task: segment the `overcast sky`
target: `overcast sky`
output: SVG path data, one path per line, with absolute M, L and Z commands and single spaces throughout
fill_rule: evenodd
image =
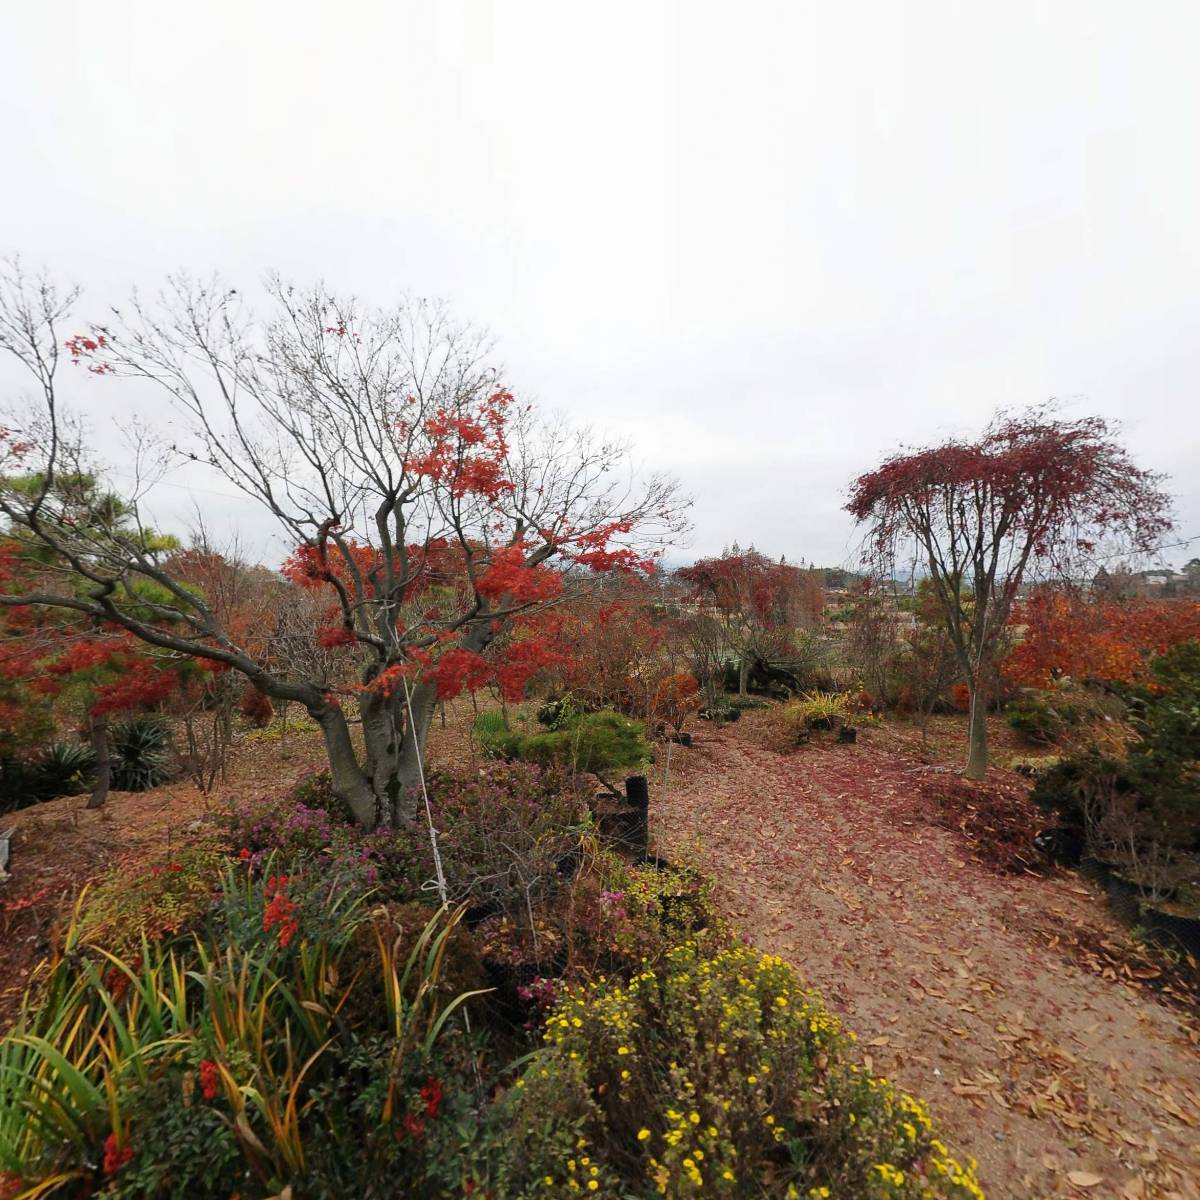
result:
M 221 273 L 246 292 L 268 268 L 386 302 L 405 290 L 449 298 L 459 315 L 490 327 L 517 391 L 630 439 L 640 462 L 673 470 L 697 499 L 690 556 L 750 541 L 769 553 L 839 565 L 853 556 L 853 528 L 841 508 L 847 481 L 898 447 L 979 428 L 996 407 L 1062 398 L 1067 412 L 1119 418 L 1141 465 L 1172 474 L 1182 538 L 1200 535 L 1200 287 L 1200 6 L 1168 2 L 926 3 L 500 3 L 208 0 L 204 3 L 6 3 L 0 53 L 4 140 L 0 246 L 81 282 L 92 310 L 179 267 Z M 253 543 L 264 538 L 262 522 L 222 496 L 187 492 L 178 480 L 153 496 L 161 520 L 179 521 L 194 498 L 215 524 L 236 517 Z M 121 405 L 118 383 L 77 377 L 72 390 L 101 426 Z M 1200 541 L 1165 554 L 1175 564 L 1200 552 Z

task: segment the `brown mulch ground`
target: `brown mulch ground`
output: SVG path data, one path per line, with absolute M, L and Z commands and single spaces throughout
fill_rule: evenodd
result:
M 758 945 L 789 958 L 858 1034 L 872 1067 L 928 1101 L 955 1148 L 975 1156 L 988 1197 L 1194 1197 L 1200 1194 L 1200 1051 L 1185 989 L 1164 1004 L 1153 989 L 1159 970 L 1109 918 L 1098 894 L 1071 873 L 1006 874 L 976 857 L 974 843 L 956 828 L 940 828 L 937 804 L 921 786 L 946 769 L 920 760 L 893 729 L 867 731 L 854 746 L 818 741 L 788 755 L 760 744 L 751 725 L 699 730 L 696 749 L 674 757 L 672 788 L 655 792 L 651 819 L 661 848 L 676 856 L 696 855 L 717 878 L 723 903 Z M 996 771 L 995 787 L 1011 791 L 1013 776 Z

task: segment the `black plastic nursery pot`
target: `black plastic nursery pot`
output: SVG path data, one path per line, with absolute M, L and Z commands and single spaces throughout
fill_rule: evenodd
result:
M 1116 916 L 1132 925 L 1139 921 L 1141 913 L 1141 893 L 1137 884 L 1111 872 L 1106 883 L 1110 907 Z
M 839 743 L 848 744 L 855 744 L 857 739 L 857 728 L 848 726 L 839 730 L 837 740 Z
M 1079 872 L 1084 878 L 1101 886 L 1107 888 L 1109 878 L 1113 869 L 1111 865 L 1103 860 L 1090 855 L 1084 854 L 1081 859 L 1079 865 Z
M 664 927 L 671 927 L 688 932 L 697 932 L 707 926 L 707 919 L 696 909 L 696 894 L 689 889 L 673 893 L 660 893 L 658 898 L 660 907 L 660 921 Z M 646 853 L 633 862 L 634 868 L 647 868 L 659 871 L 676 870 L 686 877 L 695 878 L 695 873 L 689 868 L 677 868 L 667 860 Z
M 1141 925 L 1146 930 L 1147 939 L 1158 945 L 1169 948 L 1180 949 L 1200 960 L 1200 917 L 1184 917 L 1146 906 L 1141 911 Z
M 474 931 L 484 921 L 493 916 L 497 915 L 503 911 L 503 906 L 499 900 L 490 900 L 477 903 L 469 906 L 465 909 L 462 920 L 464 925 L 470 930 Z

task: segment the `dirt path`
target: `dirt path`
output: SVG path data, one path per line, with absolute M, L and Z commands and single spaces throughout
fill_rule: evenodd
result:
M 813 745 L 786 757 L 725 732 L 707 733 L 690 756 L 681 782 L 651 808 L 656 832 L 668 853 L 684 857 L 699 837 L 705 866 L 716 875 L 724 905 L 760 946 L 789 958 L 856 1032 L 874 1070 L 928 1100 L 949 1141 L 979 1160 L 981 1177 L 990 1200 L 1061 1196 L 1200 1197 L 1200 1052 L 1184 1018 L 1143 991 L 1080 969 L 1050 947 L 1056 930 L 1091 925 L 1100 937 L 1125 937 L 1110 925 L 1102 906 L 1072 874 L 1050 879 L 1002 876 L 968 858 L 960 838 L 924 822 L 915 784 L 929 767 L 876 746 Z

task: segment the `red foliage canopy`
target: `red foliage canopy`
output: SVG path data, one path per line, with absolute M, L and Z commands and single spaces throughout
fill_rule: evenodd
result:
M 1024 628 L 1022 637 L 1001 665 L 1010 681 L 1022 686 L 1043 687 L 1066 676 L 1079 681 L 1135 683 L 1147 678 L 1149 660 L 1180 642 L 1200 637 L 1200 602 L 1171 600 L 1089 598 L 1074 592 L 1045 589 L 1014 607 L 1013 623 Z
M 1160 490 L 1161 478 L 1135 466 L 1102 417 L 1058 421 L 1039 409 L 1021 416 L 1003 414 L 974 442 L 953 440 L 931 448 L 895 455 L 854 482 L 846 509 L 860 521 L 870 523 L 873 542 L 890 557 L 897 539 L 909 535 L 924 541 L 932 537 L 949 562 L 969 563 L 972 532 L 982 531 L 987 550 L 1012 549 L 1008 578 L 1018 580 L 1028 564 L 1038 559 L 1064 559 L 1076 551 L 1089 552 L 1105 534 L 1122 534 L 1131 552 L 1151 550 L 1170 526 L 1168 497 Z

